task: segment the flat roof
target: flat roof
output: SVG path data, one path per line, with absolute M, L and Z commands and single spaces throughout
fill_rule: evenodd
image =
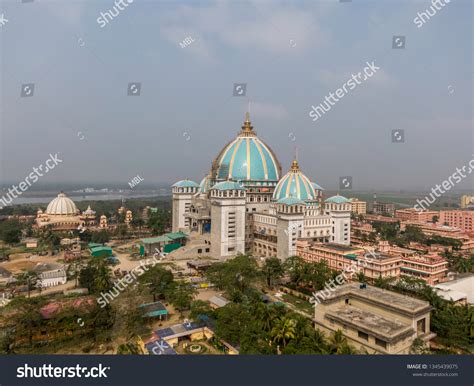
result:
M 443 290 L 448 290 L 460 292 L 465 294 L 467 298 L 467 302 L 474 305 L 474 275 L 470 275 L 468 276 L 451 281 L 442 283 L 436 285 L 435 288 Z
M 410 314 L 430 311 L 431 309 L 429 302 L 420 300 L 409 296 L 399 294 L 395 292 L 381 289 L 373 286 L 366 285 L 363 289 L 359 283 L 350 283 L 339 286 L 328 296 L 323 297 L 322 303 L 327 303 L 344 296 L 351 295 L 373 303 L 375 303 L 383 307 L 395 309 L 401 312 Z
M 362 248 L 348 246 L 340 244 L 334 243 L 328 243 L 326 244 L 316 244 L 314 245 L 320 246 L 326 248 L 334 249 L 345 252 L 357 250 L 361 249 Z
M 211 296 L 213 297 L 209 298 L 209 302 L 210 302 L 220 307 L 223 307 L 229 303 L 229 300 L 226 299 L 222 297 L 218 296 Z
M 150 317 L 154 317 L 168 314 L 168 312 L 165 306 L 160 302 L 156 302 L 152 303 L 148 303 L 139 305 L 139 309 L 140 308 L 144 309 L 145 315 L 143 316 Z
M 152 244 L 171 241 L 172 240 L 165 235 L 163 235 L 161 236 L 153 237 L 149 238 L 145 238 L 141 239 L 141 242 L 145 244 Z
M 353 327 L 370 335 L 374 335 L 379 338 L 389 342 L 402 339 L 407 336 L 413 335 L 415 332 L 411 326 L 397 321 L 391 320 L 366 310 L 351 306 L 345 306 L 338 309 L 327 311 L 325 317 Z

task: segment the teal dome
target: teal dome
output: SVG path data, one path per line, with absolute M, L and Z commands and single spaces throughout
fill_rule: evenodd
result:
M 314 182 L 311 183 L 314 189 L 316 190 L 320 190 L 321 191 L 325 189 L 321 187 L 321 186 Z
M 339 195 L 335 195 L 325 200 L 326 203 L 332 203 L 339 204 L 346 203 L 350 203 L 350 200 L 344 197 Z
M 286 198 L 296 198 L 300 200 L 309 201 L 316 200 L 317 196 L 314 188 L 310 180 L 303 174 L 299 168 L 298 162 L 294 159 L 291 169 L 278 183 L 273 194 L 273 200 L 277 201 Z
M 218 183 L 211 188 L 211 189 L 215 190 L 214 189 L 222 191 L 231 190 L 245 190 L 245 188 L 243 186 L 236 182 L 228 181 L 224 181 L 219 183 Z
M 196 188 L 200 186 L 195 182 L 190 180 L 181 180 L 172 185 L 172 187 L 186 188 L 187 187 Z
M 208 176 L 207 174 L 201 181 L 199 185 L 199 192 L 203 194 L 207 193 L 209 191 L 210 187 L 210 183 L 211 183 L 209 174 Z
M 271 181 L 276 182 L 280 179 L 281 168 L 279 163 L 271 149 L 267 145 L 260 141 L 253 130 L 247 113 L 247 118 L 238 137 L 227 145 L 221 152 L 216 159 L 214 169 L 216 179 L 227 179 L 239 181 Z
M 293 205 L 300 204 L 304 204 L 304 201 L 301 200 L 297 198 L 288 197 L 290 198 L 283 198 L 277 201 L 278 204 Z

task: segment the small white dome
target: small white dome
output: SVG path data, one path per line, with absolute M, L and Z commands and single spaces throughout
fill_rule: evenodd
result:
M 74 202 L 63 193 L 61 192 L 58 196 L 49 203 L 45 212 L 50 215 L 77 215 L 77 208 Z

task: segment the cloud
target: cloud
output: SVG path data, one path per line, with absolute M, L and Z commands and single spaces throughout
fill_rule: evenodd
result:
M 186 36 L 194 34 L 200 37 L 201 46 L 195 46 L 195 53 L 207 59 L 218 53 L 218 43 L 231 47 L 243 49 L 256 49 L 274 53 L 302 52 L 310 47 L 314 49 L 328 43 L 328 35 L 317 22 L 312 15 L 303 9 L 299 9 L 289 6 L 276 5 L 266 6 L 260 2 L 238 3 L 223 2 L 219 1 L 209 7 L 195 6 L 180 6 L 171 11 L 164 13 L 160 21 L 160 31 L 163 36 L 175 45 Z

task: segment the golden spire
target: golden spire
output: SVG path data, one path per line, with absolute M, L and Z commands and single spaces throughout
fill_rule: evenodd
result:
M 296 158 L 292 161 L 291 170 L 295 172 L 300 170 L 298 162 Z
M 251 124 L 249 112 L 246 112 L 245 116 L 245 120 L 242 126 L 242 129 L 241 134 L 247 135 L 250 134 L 255 135 L 255 132 L 253 131 L 253 127 Z

